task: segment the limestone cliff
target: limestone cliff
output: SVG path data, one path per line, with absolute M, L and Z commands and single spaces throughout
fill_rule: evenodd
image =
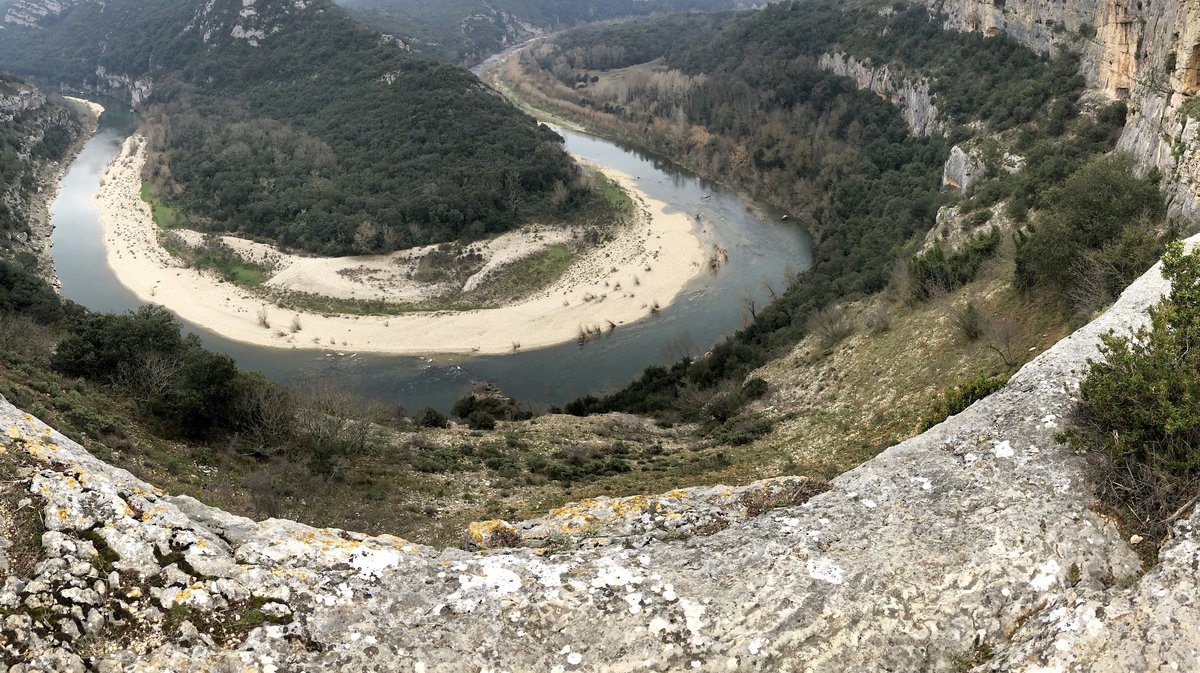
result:
M 938 118 L 938 111 L 932 100 L 927 79 L 911 79 L 885 65 L 876 67 L 840 52 L 822 54 L 818 61 L 818 67 L 854 80 L 858 87 L 873 91 L 894 104 L 899 108 L 911 132 L 917 135 L 929 135 L 943 129 L 943 124 Z
M 12 153 L 0 161 L 0 166 L 7 179 L 0 179 L 0 257 L 25 257 L 24 264 L 31 264 L 28 255 L 32 255 L 40 272 L 51 281 L 55 282 L 50 246 L 49 202 L 55 192 L 66 159 L 78 150 L 83 138 L 80 122 L 61 99 L 50 101 L 44 93 L 32 85 L 0 73 L 0 148 L 9 148 Z
M 1084 73 L 1091 84 L 1111 98 L 1129 98 L 1130 117 L 1118 147 L 1136 155 L 1143 173 L 1157 167 L 1162 173 L 1171 212 L 1193 218 L 1200 216 L 1200 143 L 1196 143 L 1197 121 L 1180 111 L 1185 102 L 1200 91 L 1200 6 L 1186 0 L 1168 0 L 1153 3 L 1128 0 L 1068 0 L 1059 3 L 1042 0 L 1011 0 L 996 3 L 979 0 L 932 0 L 929 7 L 948 15 L 947 28 L 997 34 L 1003 32 L 1041 53 L 1072 48 L 1082 55 Z
M 1166 287 L 1156 267 L 1132 285 L 1113 308 L 1024 367 L 1003 389 L 920 436 L 901 443 L 826 486 L 803 480 L 780 480 L 734 489 L 681 490 L 660 497 L 587 501 L 526 524 L 476 526 L 472 541 L 542 546 L 470 553 L 276 520 L 254 522 L 166 493 L 94 458 L 79 446 L 5 402 L 0 402 L 0 574 L 0 656 L 10 673 L 41 671 L 630 671 L 653 670 L 808 671 L 1022 671 L 1196 670 L 1199 611 L 1193 595 L 1200 573 L 1199 514 L 1180 525 L 1157 567 L 1141 577 L 1137 557 L 1112 526 L 1096 512 L 1083 461 L 1052 439 L 1069 412 L 1086 359 L 1097 355 L 1097 335 L 1138 325 Z

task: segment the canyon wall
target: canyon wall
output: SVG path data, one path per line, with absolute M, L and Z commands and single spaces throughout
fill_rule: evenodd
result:
M 1130 115 L 1118 147 L 1137 156 L 1142 173 L 1157 169 L 1163 174 L 1163 186 L 1171 213 L 1193 219 L 1200 216 L 1200 143 L 1196 143 L 1200 121 L 1184 113 L 1184 104 L 1200 91 L 1200 4 L 1194 0 L 1068 0 L 1059 3 L 1042 0 L 1003 0 L 992 3 L 978 0 L 941 0 L 930 3 L 930 9 L 947 14 L 946 28 L 982 32 L 988 35 L 1006 34 L 1037 51 L 1047 53 L 1070 48 L 1082 55 L 1083 72 L 1091 85 L 1112 99 L 1128 99 Z
M 938 118 L 938 111 L 933 102 L 928 80 L 923 78 L 911 79 L 900 73 L 895 73 L 887 65 L 876 67 L 841 52 L 822 54 L 818 61 L 818 67 L 854 80 L 858 87 L 872 91 L 891 102 L 899 108 L 912 134 L 925 136 L 943 130 L 943 124 Z

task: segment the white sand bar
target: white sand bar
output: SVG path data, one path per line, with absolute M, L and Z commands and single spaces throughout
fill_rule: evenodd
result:
M 691 279 L 703 272 L 710 243 L 703 241 L 691 217 L 665 213 L 666 205 L 637 191 L 630 176 L 605 168 L 603 173 L 626 189 L 649 216 L 638 224 L 621 229 L 615 240 L 585 252 L 552 287 L 520 303 L 503 307 L 460 312 L 415 313 L 387 316 L 324 315 L 284 310 L 250 290 L 223 281 L 212 273 L 187 268 L 160 247 L 149 207 L 140 197 L 142 169 L 146 159 L 144 138 L 132 136 L 107 169 L 96 197 L 104 231 L 107 261 L 118 279 L 144 301 L 162 305 L 186 320 L 234 340 L 263 346 L 401 354 L 465 353 L 496 354 L 542 347 L 574 340 L 581 326 L 608 329 L 609 322 L 619 327 L 650 316 L 653 305 L 669 305 Z M 420 295 L 406 273 L 395 273 L 396 261 L 414 253 L 405 250 L 384 257 L 322 258 L 289 255 L 234 236 L 223 239 L 247 258 L 269 261 L 276 270 L 267 286 L 367 299 L 408 300 Z M 467 283 L 486 283 L 486 275 L 500 265 L 564 239 L 568 235 L 542 227 L 520 235 L 507 235 L 488 242 L 488 265 Z M 261 326 L 259 316 L 265 307 L 269 327 Z M 337 273 L 347 268 L 363 270 L 356 274 Z

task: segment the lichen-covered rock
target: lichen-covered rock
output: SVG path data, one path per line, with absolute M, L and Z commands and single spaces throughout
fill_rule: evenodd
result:
M 981 670 L 1194 670 L 1200 552 L 1196 516 L 1180 527 L 1160 566 L 1139 580 L 1139 560 L 1113 527 L 1091 509 L 1092 493 L 1082 461 L 1051 439 L 1074 403 L 1072 394 L 1101 333 L 1137 326 L 1166 287 L 1156 268 L 1133 284 L 1111 310 L 1024 367 L 1005 388 L 922 435 L 905 441 L 820 489 L 804 479 L 771 480 L 740 489 L 689 489 L 650 498 L 604 499 L 581 503 L 512 527 L 525 540 L 540 528 L 558 527 L 567 544 L 474 553 L 275 520 L 254 523 L 185 498 L 171 498 L 120 469 L 106 465 L 37 420 L 0 401 L 0 435 L 8 457 L 21 456 L 37 473 L 24 482 L 49 530 L 40 538 L 41 557 L 30 571 L 0 583 L 0 659 L 10 671 L 562 671 L 724 670 L 735 671 L 954 671 L 985 657 Z M 692 521 L 664 533 L 662 523 Z M 726 523 L 700 531 L 719 515 Z

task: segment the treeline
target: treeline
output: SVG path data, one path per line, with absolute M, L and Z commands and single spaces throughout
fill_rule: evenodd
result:
M 208 231 L 231 231 L 322 254 L 385 252 L 401 247 L 485 236 L 528 222 L 594 216 L 606 203 L 586 187 L 556 134 L 517 111 L 464 70 L 413 58 L 327 1 L 262 4 L 247 18 L 237 0 L 218 0 L 202 9 L 181 0 L 119 0 L 102 6 L 87 2 L 70 8 L 57 21 L 35 29 L 8 28 L 0 45 L 0 63 L 52 81 L 109 86 L 95 74 L 98 65 L 115 74 L 152 78 L 155 86 L 144 113 L 152 152 L 148 176 L 163 201 L 184 211 L 189 226 Z M 124 37 L 111 44 L 100 37 L 116 31 Z
M 346 0 L 342 4 L 351 15 L 383 32 L 403 39 L 416 55 L 465 66 L 474 65 L 492 53 L 540 33 L 563 29 L 582 23 L 656 14 L 727 11 L 751 4 L 730 0 L 594 0 L 587 2 L 566 2 L 559 0 L 443 0 L 435 3 L 416 0 Z
M 1081 119 L 1074 104 L 1083 84 L 1069 55 L 1054 61 L 1043 60 L 1009 39 L 941 31 L 940 21 L 921 8 L 898 6 L 888 15 L 821 2 L 775 4 L 750 16 L 676 17 L 573 31 L 532 52 L 522 66 L 540 82 L 523 93 L 660 152 L 803 216 L 815 236 L 814 265 L 748 325 L 697 359 L 649 369 L 628 388 L 603 398 L 583 398 L 567 407 L 573 414 L 614 410 L 686 416 L 690 389 L 720 391 L 824 323 L 841 324 L 825 306 L 884 289 L 897 264 L 910 256 L 910 241 L 933 226 L 938 208 L 952 199 L 940 191 L 940 173 L 950 145 L 967 134 L 953 125 L 947 137 L 911 138 L 897 110 L 871 93 L 855 91 L 851 82 L 816 68 L 820 53 L 842 50 L 930 77 L 952 122 L 981 118 L 996 130 L 1038 119 L 1030 145 L 1083 143 L 1082 157 L 1090 156 L 1120 128 L 1111 116 Z M 930 285 L 958 285 L 968 281 L 999 243 L 999 234 L 988 232 L 961 255 L 918 261 L 911 271 Z M 617 80 L 590 66 L 627 67 L 642 59 L 660 59 L 663 68 L 625 70 Z M 1056 185 L 1081 164 L 1068 162 L 1065 173 L 1047 182 Z M 972 91 L 967 102 L 956 101 L 951 92 Z
M 114 447 L 130 447 L 129 429 L 135 419 L 156 438 L 186 442 L 198 462 L 212 464 L 214 447 L 225 447 L 231 454 L 264 463 L 284 458 L 320 478 L 335 477 L 347 462 L 367 451 L 380 432 L 376 424 L 390 418 L 380 407 L 340 390 L 313 384 L 300 391 L 276 384 L 255 373 L 241 371 L 231 357 L 206 350 L 194 334 L 184 334 L 180 322 L 162 307 L 149 306 L 123 314 L 96 313 L 61 298 L 40 278 L 0 257 L 0 390 L 16 405 L 41 415 L 52 414 L 61 421 L 61 429 L 106 459 Z

